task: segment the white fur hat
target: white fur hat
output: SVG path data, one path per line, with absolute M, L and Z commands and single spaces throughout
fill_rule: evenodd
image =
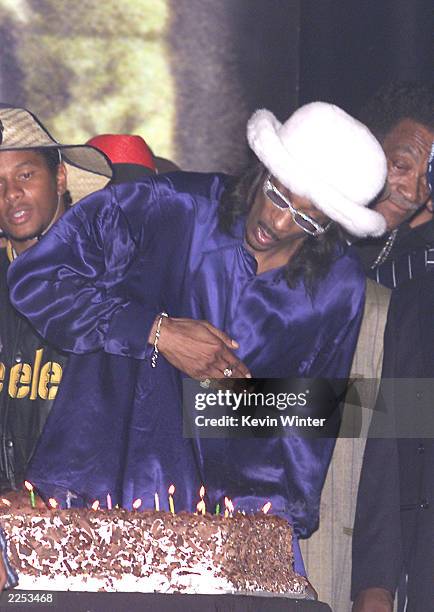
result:
M 381 146 L 366 126 L 335 105 L 322 102 L 312 102 L 300 108 L 282 125 L 271 112 L 264 109 L 255 111 L 246 126 L 249 145 L 266 168 L 285 186 L 299 196 L 306 197 L 320 210 L 352 234 L 359 237 L 382 235 L 386 229 L 386 223 L 383 216 L 367 207 L 383 187 L 387 174 L 387 162 Z

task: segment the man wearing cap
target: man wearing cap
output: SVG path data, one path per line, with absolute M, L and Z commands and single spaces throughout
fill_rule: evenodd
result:
M 8 238 L 7 248 L 0 251 L 0 294 L 1 298 L 0 319 L 0 490 L 17 489 L 22 483 L 26 466 L 57 392 L 67 355 L 57 351 L 37 334 L 30 325 L 10 304 L 6 276 L 11 261 L 41 239 L 71 203 L 104 186 L 111 173 L 110 166 L 103 155 L 89 147 L 68 147 L 55 142 L 34 115 L 26 110 L 2 105 L 0 111 L 0 228 Z
M 229 494 L 239 510 L 258 510 L 268 498 L 275 512 L 292 521 L 297 535 L 308 536 L 317 526 L 320 493 L 334 444 L 333 439 L 270 438 L 237 440 L 191 440 L 182 437 L 181 383 L 185 375 L 199 379 L 229 377 L 345 377 L 348 373 L 363 311 L 364 274 L 342 235 L 341 227 L 358 236 L 380 235 L 386 227 L 382 216 L 366 207 L 384 185 L 387 163 L 381 147 L 366 127 L 337 107 L 319 102 L 300 107 L 282 126 L 268 110 L 257 111 L 248 123 L 248 142 L 260 161 L 236 182 L 217 174 L 177 174 L 152 178 L 138 184 L 113 186 L 86 199 L 63 217 L 37 247 L 23 254 L 12 265 L 9 276 L 13 301 L 43 335 L 63 349 L 81 355 L 73 378 L 70 366 L 28 474 L 42 492 L 64 503 L 68 490 L 85 502 L 112 496 L 113 501 L 129 508 L 137 497 L 150 508 L 158 491 L 162 508 L 167 508 L 167 486 L 176 484 L 176 509 L 194 510 L 200 485 L 205 482 L 211 507 Z M 118 366 L 115 376 L 108 379 L 101 360 L 108 353 Z
M 171 172 L 181 170 L 178 166 L 171 161 L 167 159 L 155 156 L 150 148 L 142 137 L 138 135 L 122 134 L 101 134 L 90 139 L 87 144 L 96 148 L 103 152 L 111 162 L 113 169 L 112 183 L 131 182 L 138 181 L 150 174 Z
M 95 148 L 103 152 L 110 161 L 112 165 L 113 173 L 111 183 L 135 182 L 156 173 L 156 168 L 153 153 L 142 137 L 138 135 L 120 134 L 102 134 L 92 137 L 86 144 Z

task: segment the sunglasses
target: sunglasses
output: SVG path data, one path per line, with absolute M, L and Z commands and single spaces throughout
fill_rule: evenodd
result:
M 333 222 L 329 221 L 324 225 L 322 225 L 305 213 L 298 210 L 293 206 L 289 199 L 280 192 L 271 181 L 271 175 L 268 175 L 263 185 L 263 193 L 271 202 L 274 205 L 281 210 L 286 210 L 290 212 L 294 221 L 297 226 L 310 235 L 315 237 L 324 233 L 328 230 Z

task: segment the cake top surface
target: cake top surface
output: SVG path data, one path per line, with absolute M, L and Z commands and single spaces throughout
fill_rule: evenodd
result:
M 0 506 L 0 521 L 9 537 L 12 561 L 18 571 L 35 575 L 70 578 L 88 576 L 104 581 L 104 588 L 108 588 L 124 575 L 131 575 L 140 580 L 155 574 L 163 576 L 171 584 L 182 584 L 177 590 L 182 590 L 183 576 L 212 576 L 220 578 L 226 591 L 263 591 L 273 593 L 302 592 L 307 582 L 293 572 L 292 535 L 290 525 L 282 518 L 261 513 L 253 515 L 236 514 L 230 518 L 206 514 L 204 516 L 182 512 L 173 515 L 165 512 L 146 511 L 72 509 L 68 510 L 52 510 L 39 503 L 36 509 L 31 509 L 28 495 L 9 496 L 12 506 Z

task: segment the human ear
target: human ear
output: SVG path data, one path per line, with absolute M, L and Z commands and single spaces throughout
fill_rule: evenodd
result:
M 59 163 L 56 176 L 56 186 L 57 192 L 59 196 L 64 194 L 67 189 L 67 171 L 64 163 Z

